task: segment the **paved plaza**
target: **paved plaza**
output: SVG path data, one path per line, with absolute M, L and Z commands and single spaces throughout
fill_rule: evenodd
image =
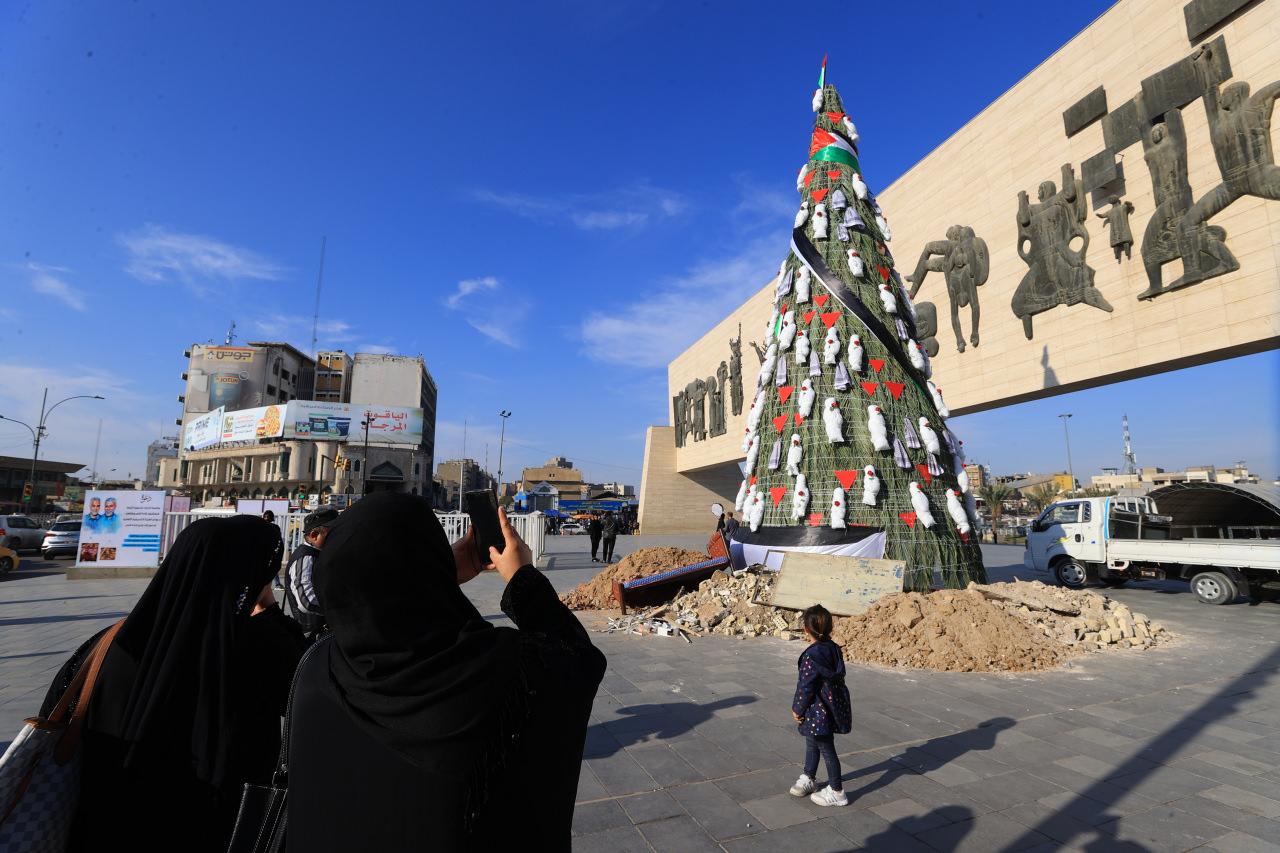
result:
M 1138 584 L 1111 594 L 1175 632 L 1176 642 L 1153 651 L 1097 653 L 1059 671 L 1032 675 L 947 674 L 850 666 L 848 683 L 854 699 L 854 733 L 837 737 L 850 806 L 827 810 L 787 794 L 804 751 L 789 711 L 800 644 L 771 639 L 701 638 L 689 645 L 677 638 L 595 635 L 610 664 L 591 717 L 575 818 L 575 851 L 764 851 L 913 850 L 1280 851 L 1280 678 L 1280 605 L 1212 607 L 1199 604 L 1182 584 Z M 7 741 L 35 710 L 56 669 L 81 640 L 128 612 L 146 581 L 66 581 L 67 564 L 30 561 L 0 584 L 0 742 Z M 550 537 L 547 573 L 559 590 L 592 576 L 585 537 Z M 1034 576 L 1021 568 L 1021 548 L 983 547 L 992 580 Z M 486 575 L 466 587 L 484 615 L 499 622 L 500 579 Z M 697 537 L 621 537 L 619 555 L 652 543 L 700 547 Z

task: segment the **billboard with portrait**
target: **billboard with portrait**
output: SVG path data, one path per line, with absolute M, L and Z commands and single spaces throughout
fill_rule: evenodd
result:
M 165 506 L 165 493 L 161 491 L 143 491 L 127 490 L 113 491 L 89 490 L 86 494 L 77 557 L 77 566 L 126 567 L 154 567 L 158 565 Z
M 282 437 L 287 405 L 277 405 L 226 412 L 222 419 L 220 442 L 252 441 L 267 438 Z
M 198 450 L 220 443 L 221 437 L 225 408 L 220 406 L 212 411 L 197 417 L 188 422 L 184 428 L 182 440 L 182 448 L 188 451 Z

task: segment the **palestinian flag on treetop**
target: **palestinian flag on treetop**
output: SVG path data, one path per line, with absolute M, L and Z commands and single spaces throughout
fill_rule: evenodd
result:
M 851 144 L 842 137 L 816 126 L 812 135 L 810 147 L 810 159 L 815 160 L 841 163 L 851 167 L 856 171 L 861 171 L 858 162 L 856 154 Z

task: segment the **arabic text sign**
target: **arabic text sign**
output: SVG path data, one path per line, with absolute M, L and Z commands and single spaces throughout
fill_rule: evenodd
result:
M 352 428 L 353 438 L 359 433 L 358 440 L 363 440 L 363 422 L 367 415 L 369 419 L 368 435 L 370 443 L 421 444 L 423 429 L 423 410 L 419 408 L 384 406 L 363 406 L 359 404 L 352 404 L 353 422 Z
M 86 493 L 77 557 L 77 566 L 93 565 L 100 566 L 153 567 L 158 565 L 166 495 L 163 491 L 107 491 L 91 490 Z
M 182 442 L 182 447 L 189 451 L 199 450 L 221 442 L 222 429 L 225 412 L 225 407 L 219 407 L 213 411 L 189 421 L 184 430 Z

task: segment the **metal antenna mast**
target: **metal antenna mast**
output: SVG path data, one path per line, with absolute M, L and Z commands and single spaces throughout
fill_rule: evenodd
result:
M 1132 449 L 1130 429 L 1126 413 L 1122 418 L 1124 449 L 1124 468 L 1123 473 L 1128 474 L 1138 473 L 1136 457 Z
M 236 325 L 235 321 L 232 321 L 225 338 L 224 345 L 231 346 L 234 342 L 236 335 Z
M 320 306 L 322 281 L 327 237 L 322 235 L 321 250 L 316 289 L 311 346 L 313 357 L 317 355 L 318 351 L 317 344 L 318 319 Z

